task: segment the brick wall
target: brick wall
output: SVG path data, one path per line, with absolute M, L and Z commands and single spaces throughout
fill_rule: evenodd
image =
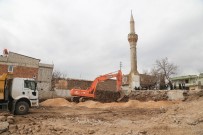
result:
M 55 85 L 56 89 L 65 89 L 70 90 L 74 88 L 79 88 L 84 90 L 90 87 L 93 81 L 83 80 L 72 79 L 69 79 L 65 80 L 58 80 L 56 84 Z M 98 83 L 98 84 L 96 88 L 98 90 L 110 90 L 115 91 L 116 89 L 116 81 L 111 79 L 105 81 Z
M 110 79 L 107 80 L 103 82 L 100 82 L 97 86 L 97 90 L 102 90 L 115 91 L 117 90 L 116 85 L 116 80 Z
M 14 77 L 18 77 L 29 78 L 33 78 L 34 76 L 37 77 L 38 75 L 38 68 L 26 67 L 21 66 L 18 66 L 14 67 Z
M 19 66 L 14 66 L 13 69 L 13 77 L 18 77 L 29 78 L 33 78 L 34 76 L 37 77 L 38 73 L 38 68 L 27 67 Z M 8 65 L 0 64 L 0 75 L 4 74 L 2 73 L 7 73 L 8 69 Z
M 156 81 L 156 77 L 151 75 L 141 74 L 140 75 L 140 83 L 141 87 L 146 87 L 155 86 Z
M 0 64 L 0 75 L 4 74 L 2 73 L 7 73 L 8 69 L 8 65 L 4 65 Z
M 92 81 L 84 80 L 69 79 L 67 81 L 67 87 L 69 90 L 73 88 L 87 89 L 87 88 L 91 86 Z

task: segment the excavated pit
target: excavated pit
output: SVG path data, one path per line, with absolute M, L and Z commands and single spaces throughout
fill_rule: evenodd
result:
M 111 102 L 117 102 L 121 97 L 122 96 L 120 92 L 115 91 L 101 90 L 97 90 L 96 92 L 96 96 L 95 100 L 97 101 L 106 103 Z M 125 96 L 118 102 L 127 102 L 129 98 L 126 96 Z

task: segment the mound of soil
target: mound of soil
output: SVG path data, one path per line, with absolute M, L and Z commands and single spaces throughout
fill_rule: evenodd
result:
M 117 102 L 118 98 L 119 100 L 122 95 L 121 96 L 120 92 L 115 91 L 101 90 L 97 90 L 96 93 L 96 99 L 94 100 L 105 103 L 112 102 Z M 129 98 L 126 96 L 122 98 L 123 99 L 119 101 L 123 102 L 127 102 Z
M 185 97 L 186 101 L 191 101 L 199 99 L 201 97 L 203 97 L 203 90 L 198 90 L 200 91 L 188 91 L 184 93 L 184 95 L 186 98 Z
M 104 103 L 88 100 L 90 101 L 82 102 L 79 103 L 75 105 L 77 106 L 81 106 L 89 108 L 101 108 L 105 109 L 114 108 L 132 108 L 130 109 L 135 108 L 133 109 L 142 108 L 159 108 L 172 106 L 172 105 L 181 103 L 181 101 L 160 101 L 154 102 L 156 101 L 141 102 L 137 100 L 130 100 L 127 102 L 118 102 Z
M 44 101 L 39 104 L 42 106 L 54 106 L 52 107 L 57 106 L 69 106 L 72 104 L 70 102 L 63 98 L 56 98 L 52 99 L 49 99 Z

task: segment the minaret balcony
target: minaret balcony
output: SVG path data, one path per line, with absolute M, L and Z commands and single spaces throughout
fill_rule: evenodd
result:
M 128 33 L 128 41 L 131 42 L 137 42 L 138 39 L 138 35 L 134 33 L 130 33 L 129 35 Z

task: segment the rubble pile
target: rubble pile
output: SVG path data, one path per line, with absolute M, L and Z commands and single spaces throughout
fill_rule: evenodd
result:
M 15 133 L 17 130 L 17 125 L 15 125 L 15 120 L 13 116 L 9 116 L 9 115 L 5 113 L 6 114 L 1 113 L 0 116 L 0 134 L 2 134 L 6 132 L 10 134 Z
M 135 90 L 137 91 L 133 91 L 129 96 L 130 99 L 132 100 L 147 101 L 151 101 L 149 100 L 154 101 L 159 101 L 168 100 L 167 91 L 165 90 L 155 90 L 157 91 L 151 90 Z
M 198 99 L 202 97 L 203 97 L 203 90 L 198 90 L 200 91 L 188 91 L 184 92 L 184 96 L 187 97 L 185 99 L 186 101 L 190 101 Z
M 116 91 L 101 90 L 97 90 L 96 93 L 96 100 L 102 102 L 107 102 L 105 103 L 110 102 L 116 102 L 120 97 L 120 93 Z

